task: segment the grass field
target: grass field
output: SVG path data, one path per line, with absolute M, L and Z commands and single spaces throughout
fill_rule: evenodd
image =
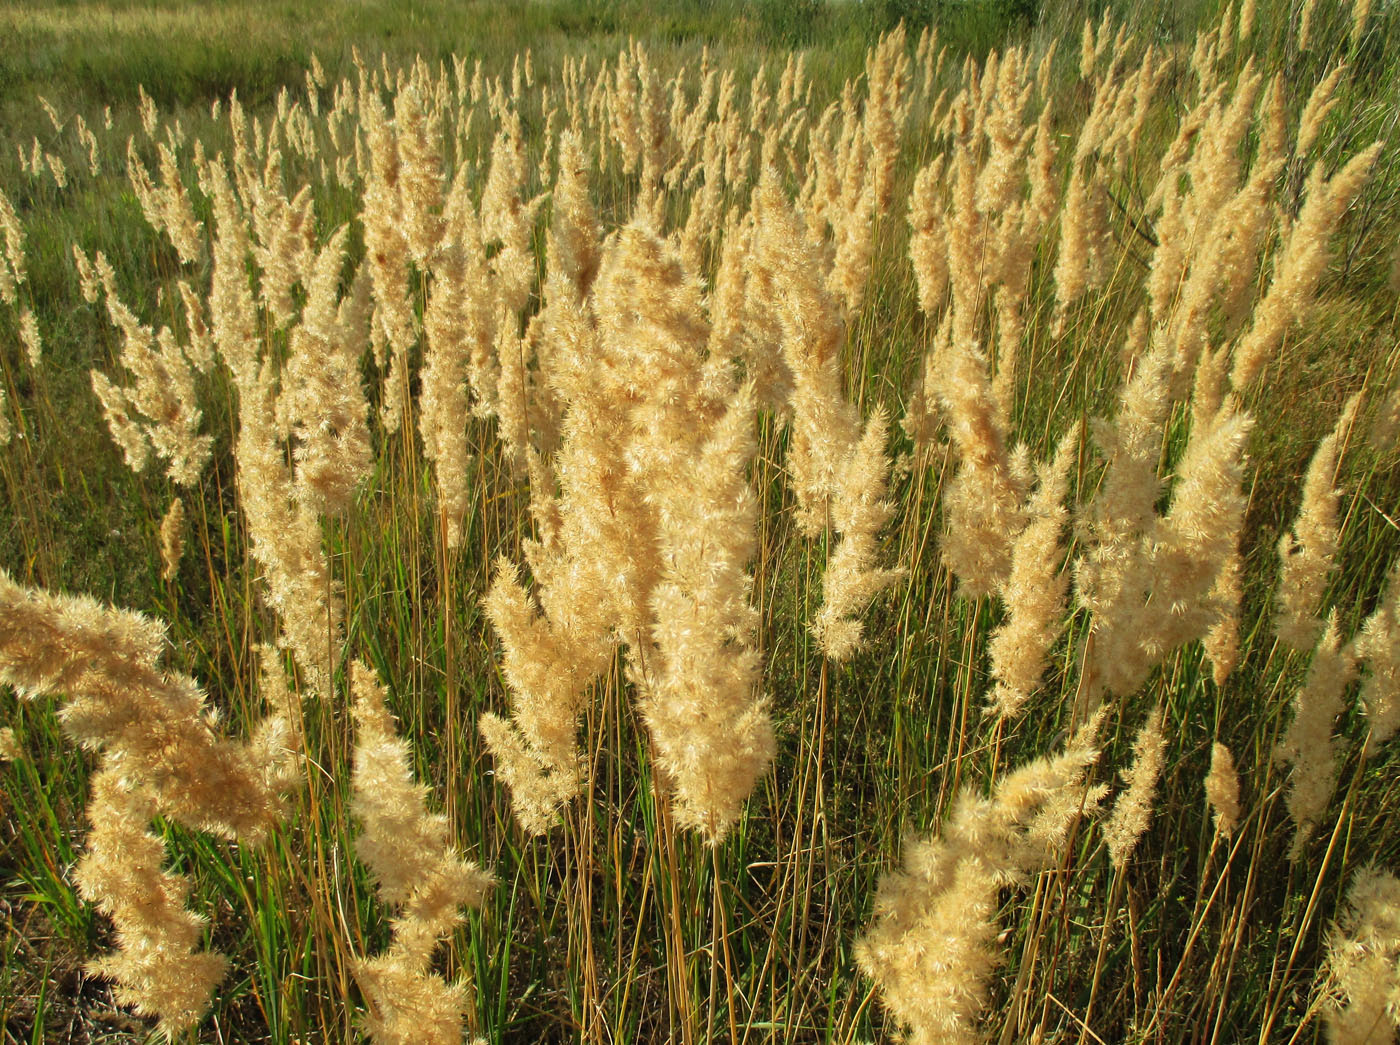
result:
M 647 4 L 58 4 L 0 7 L 0 883 L 0 1023 L 4 1042 L 281 1042 L 1391 1042 L 1400 1023 L 1400 757 L 1400 162 L 1396 10 L 1379 2 L 1160 6 L 805 0 Z

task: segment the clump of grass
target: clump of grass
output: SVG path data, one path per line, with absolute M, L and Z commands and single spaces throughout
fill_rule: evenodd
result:
M 748 55 L 632 41 L 612 53 L 318 63 L 259 105 L 232 95 L 197 113 L 143 92 L 110 119 L 51 104 L 0 175 L 0 443 L 0 554 L 26 581 L 0 580 L 1 711 L 29 758 L 0 771 L 20 871 L 58 912 L 95 904 L 118 942 L 96 965 L 119 1001 L 180 1035 L 214 1009 L 233 1038 L 423 1040 L 853 1040 L 904 1032 L 916 1041 L 1196 1038 L 1257 1026 L 1264 1041 L 1375 1014 L 1347 972 L 1335 1005 L 1306 1003 L 1336 882 L 1395 854 L 1383 775 L 1395 718 L 1394 359 L 1394 308 L 1380 288 L 1394 244 L 1390 157 L 1358 69 L 1379 14 L 1362 9 L 1291 31 L 1287 71 L 1249 8 L 1171 42 L 1104 18 L 1058 43 L 1034 37 L 969 57 L 896 29 L 859 55 Z M 147 617 L 53 594 L 121 561 L 116 597 Z M 102 428 L 111 497 L 69 478 Z M 63 849 L 86 798 L 90 828 L 81 860 Z M 61 754 L 60 721 L 95 757 Z M 1357 337 L 1346 354 L 1324 341 L 1345 324 Z M 1102 831 L 1092 821 L 1121 778 Z M 105 188 L 124 168 L 130 196 Z

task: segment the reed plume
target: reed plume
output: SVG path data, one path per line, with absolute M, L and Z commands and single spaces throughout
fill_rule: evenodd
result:
M 462 1042 L 462 1017 L 470 1003 L 466 985 L 449 982 L 431 970 L 432 956 L 439 943 L 465 922 L 461 907 L 480 907 L 494 879 L 474 862 L 463 858 L 451 843 L 447 817 L 426 810 L 427 787 L 414 781 L 409 744 L 397 736 L 385 699 L 385 691 L 372 670 L 359 660 L 351 668 L 356 730 L 350 810 L 361 825 L 354 849 L 376 883 L 381 900 L 399 911 L 391 923 L 392 937 L 388 950 L 374 957 L 354 959 L 353 972 L 371 1008 L 364 1021 L 371 1039 L 379 1045 L 442 1044 Z
M 159 1019 L 168 1036 L 182 1031 L 201 1018 L 226 967 L 222 956 L 197 951 L 204 920 L 184 908 L 189 881 L 162 870 L 165 844 L 145 827 L 156 814 L 223 837 L 257 840 L 283 813 L 279 788 L 286 783 L 288 708 L 275 708 L 246 743 L 219 736 L 203 693 L 191 677 L 164 672 L 157 664 L 166 642 L 165 627 L 139 614 L 103 607 L 93 600 L 22 588 L 0 570 L 0 680 L 27 698 L 66 696 L 59 718 L 66 732 L 85 747 L 102 751 L 102 765 L 93 780 L 89 850 L 74 873 L 84 895 L 115 921 L 119 949 L 94 963 L 96 973 L 117 980 L 119 1000 Z
M 1166 744 L 1163 709 L 1159 706 L 1153 710 L 1133 741 L 1134 759 L 1132 766 L 1123 776 L 1126 787 L 1120 794 L 1103 829 L 1112 867 L 1122 870 L 1149 825 L 1151 814 L 1164 764 Z
M 884 410 L 878 410 L 867 420 L 863 436 L 849 453 L 840 474 L 832 504 L 832 526 L 840 537 L 823 574 L 823 602 L 811 628 L 824 655 L 838 662 L 850 658 L 863 644 L 863 626 L 859 616 L 874 598 L 903 577 L 903 570 L 878 567 L 877 537 L 894 513 L 894 505 L 885 499 L 890 464 L 885 452 L 888 424 Z
M 1367 757 L 1373 757 L 1400 727 L 1400 563 L 1391 570 L 1386 586 L 1375 611 L 1367 618 L 1351 649 L 1366 671 L 1360 692 L 1360 700 L 1370 728 L 1364 748 Z
M 178 572 L 180 560 L 183 555 L 185 514 L 183 500 L 177 496 L 172 501 L 163 518 L 160 527 L 160 551 L 162 564 L 161 577 L 167 583 L 172 582 Z
M 1073 827 L 1082 815 L 1095 809 L 1107 789 L 1085 784 L 1085 772 L 1096 760 L 1097 717 L 1069 741 L 1062 753 L 1037 760 L 1007 774 L 987 799 L 964 793 L 956 799 L 952 815 L 937 835 L 908 844 L 901 869 L 882 875 L 875 903 L 875 920 L 855 946 L 856 959 L 863 972 L 877 982 L 885 1006 L 907 1032 L 904 1039 L 914 1045 L 983 1042 L 978 1020 L 991 998 L 991 977 L 1003 959 L 996 919 L 1002 888 L 1021 885 L 1061 860 Z
M 1028 521 L 1013 545 L 1010 572 L 998 591 L 1006 610 L 1006 618 L 992 634 L 988 646 L 992 677 L 995 681 L 988 711 L 999 719 L 1016 718 L 1040 683 L 1053 645 L 1064 627 L 1069 576 L 1063 568 L 1062 534 L 1069 514 L 1063 503 L 1068 493 L 1069 471 L 1079 450 L 1073 434 L 1064 436 L 1052 461 L 1038 470 L 1038 486 L 1027 507 Z
M 1212 747 L 1211 765 L 1204 786 L 1208 803 L 1213 811 L 1216 830 L 1228 838 L 1232 837 L 1240 817 L 1240 784 L 1233 757 L 1225 744 L 1215 742 Z
M 1356 674 L 1355 658 L 1350 648 L 1342 644 L 1336 614 L 1333 610 L 1318 641 L 1304 682 L 1294 695 L 1292 720 L 1276 751 L 1276 758 L 1289 764 L 1291 768 L 1286 804 L 1295 825 L 1295 833 L 1290 855 L 1296 860 L 1324 814 L 1332 796 L 1344 747 L 1342 739 L 1333 734 L 1334 723 L 1344 709 L 1346 690 Z
M 1330 1045 L 1383 1045 L 1393 1041 L 1400 1026 L 1395 998 L 1400 994 L 1400 879 L 1378 868 L 1366 866 L 1356 873 L 1347 891 L 1346 909 L 1327 935 L 1326 988 L 1322 1012 Z
M 1303 485 L 1301 505 L 1291 533 L 1279 537 L 1278 552 L 1282 567 L 1276 593 L 1275 636 L 1293 650 L 1306 651 L 1315 645 L 1323 627 L 1321 615 L 1324 593 L 1335 564 L 1340 539 L 1337 517 L 1341 492 L 1335 485 L 1340 457 L 1348 440 L 1360 401 L 1358 393 L 1348 401 L 1331 433 L 1321 441 L 1310 462 Z
M 1251 387 L 1262 370 L 1277 351 L 1288 328 L 1307 315 L 1328 260 L 1329 242 L 1346 211 L 1365 186 L 1382 143 L 1376 142 L 1353 157 L 1330 179 L 1323 178 L 1321 163 L 1315 164 L 1308 179 L 1305 201 L 1284 242 L 1267 291 L 1255 308 L 1253 322 L 1234 350 L 1234 364 L 1230 378 L 1233 388 L 1243 391 Z

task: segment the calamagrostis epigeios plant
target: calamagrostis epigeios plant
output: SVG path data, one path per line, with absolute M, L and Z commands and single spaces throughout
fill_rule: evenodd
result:
M 279 411 L 293 435 L 297 495 L 306 508 L 317 514 L 343 513 L 351 504 L 358 484 L 369 474 L 373 463 L 368 422 L 368 408 L 360 376 L 363 340 L 358 331 L 345 329 L 341 321 L 339 293 L 348 229 L 342 226 L 319 251 L 308 257 L 308 269 L 301 278 L 307 293 L 305 306 L 290 335 L 290 353 L 284 373 Z
M 813 622 L 813 632 L 824 655 L 838 662 L 850 659 L 863 645 L 863 624 L 859 617 L 875 597 L 903 577 L 903 570 L 878 567 L 878 535 L 894 513 L 894 504 L 885 499 L 889 464 L 885 446 L 889 424 L 882 408 L 868 418 L 863 435 L 848 455 L 837 480 L 836 494 L 832 502 L 832 527 L 840 536 L 823 573 L 823 602 Z
M 456 549 L 462 541 L 463 527 L 472 500 L 467 475 L 471 457 L 468 437 L 469 399 L 467 382 L 470 358 L 469 320 L 466 312 L 471 306 L 469 281 L 480 274 L 468 260 L 479 242 L 474 229 L 475 219 L 464 191 L 454 185 L 453 196 L 456 206 L 449 208 L 424 321 L 426 341 L 421 372 L 421 389 L 418 407 L 418 426 L 426 459 L 432 464 L 447 547 Z
M 1150 713 L 1147 721 L 1139 731 L 1133 745 L 1134 759 L 1132 766 L 1123 776 L 1125 788 L 1119 795 L 1103 830 L 1112 865 L 1118 869 L 1123 868 L 1149 825 L 1160 777 L 1163 769 L 1166 744 L 1163 709 L 1159 706 Z
M 1367 618 L 1353 644 L 1353 652 L 1364 667 L 1365 675 L 1359 696 L 1370 728 L 1364 749 L 1368 757 L 1375 755 L 1400 727 L 1400 562 L 1392 569 L 1380 601 L 1373 613 Z
M 390 947 L 378 956 L 355 959 L 353 972 L 371 1008 L 364 1023 L 376 1045 L 456 1045 L 462 1041 L 462 1016 L 470 1002 L 464 983 L 449 983 L 432 970 L 433 952 L 465 920 L 461 907 L 479 907 L 493 879 L 474 862 L 463 858 L 452 843 L 447 817 L 426 810 L 427 787 L 414 782 L 409 744 L 397 736 L 382 686 L 370 668 L 358 660 L 351 669 L 356 730 L 352 784 L 351 811 L 360 824 L 355 853 L 371 873 L 383 902 L 395 908 Z
M 180 560 L 183 554 L 184 542 L 185 511 L 182 499 L 176 496 L 172 501 L 162 520 L 160 527 L 160 550 L 162 565 L 161 576 L 164 581 L 172 582 L 178 572 Z
M 1279 252 L 1267 292 L 1254 309 L 1252 324 L 1235 349 L 1231 383 L 1238 391 L 1248 389 L 1275 354 L 1288 327 L 1308 314 L 1329 258 L 1330 241 L 1345 212 L 1367 184 L 1373 164 L 1382 146 L 1378 141 L 1351 158 L 1331 179 L 1324 179 L 1320 162 L 1308 178 L 1305 201 Z
M 1097 716 L 1057 755 L 1047 756 L 1014 770 L 1001 780 L 989 798 L 960 794 L 948 821 L 936 836 L 907 845 L 902 868 L 883 875 L 876 898 L 874 922 L 856 945 L 857 963 L 878 985 L 884 1005 L 905 1029 L 909 1045 L 973 1045 L 984 1040 L 978 1021 L 992 994 L 991 976 L 1004 957 L 996 920 L 1002 888 L 1019 885 L 1061 861 L 1071 830 L 1081 815 L 1096 808 L 1107 788 L 1085 784 L 1085 772 L 1099 757 L 1094 738 L 1099 720 Z
M 542 538 L 525 546 L 537 587 L 533 595 L 510 566 L 502 568 L 487 600 L 487 613 L 501 638 L 512 696 L 512 722 L 486 714 L 480 722 L 523 827 L 542 832 L 583 779 L 575 731 L 588 684 L 601 672 L 618 640 L 627 645 L 628 667 L 668 787 L 676 794 L 678 820 L 718 840 L 772 756 L 772 729 L 759 688 L 746 565 L 753 548 L 754 510 L 745 470 L 752 452 L 753 397 L 740 391 L 731 360 L 706 353 L 711 334 L 698 281 L 684 269 L 677 250 L 641 219 L 609 241 L 587 303 L 559 310 L 564 336 L 547 376 L 562 404 L 562 440 L 550 467 L 538 461 L 532 469 L 532 506 Z
M 1347 892 L 1347 909 L 1328 935 L 1323 1019 L 1330 1045 L 1386 1045 L 1394 1041 L 1400 1022 L 1397 1000 L 1400 996 L 1400 878 L 1370 866 L 1357 872 Z
M 145 459 L 141 447 L 148 446 L 165 462 L 170 480 L 187 487 L 195 485 L 210 457 L 213 437 L 199 432 L 203 415 L 198 403 L 194 369 L 169 327 L 154 331 L 143 323 L 119 300 L 110 281 L 105 287 L 108 312 L 113 325 L 122 332 L 121 362 L 134 380 L 129 387 L 117 387 L 99 371 L 92 371 L 93 385 L 103 403 L 114 438 L 126 454 L 128 465 L 138 472 Z
M 1335 609 L 1330 616 L 1318 641 L 1305 680 L 1294 695 L 1292 718 L 1275 756 L 1291 766 L 1286 805 L 1296 828 L 1291 854 L 1296 859 L 1323 816 L 1332 797 L 1344 747 L 1343 740 L 1332 732 L 1336 719 L 1344 711 L 1346 691 L 1356 674 L 1356 662 L 1352 650 L 1342 643 Z
M 988 711 L 1000 719 L 1016 718 L 1040 684 L 1052 647 L 1064 627 L 1069 574 L 1064 568 L 1061 538 L 1069 514 L 1063 505 L 1068 492 L 1069 472 L 1079 450 L 1073 433 L 1063 438 L 1052 462 L 1040 468 L 1038 486 L 1027 507 L 1028 522 L 1013 543 L 1011 567 L 1007 579 L 997 590 L 1007 612 L 1004 621 L 992 632 L 988 648 L 994 685 Z
M 24 229 L 11 202 L 4 192 L 0 190 L 0 234 L 4 241 L 4 249 L 0 253 L 0 301 L 13 309 L 18 303 L 18 289 L 27 282 Z
M 1213 812 L 1216 830 L 1228 838 L 1233 836 L 1241 814 L 1240 797 L 1240 783 L 1233 757 L 1225 744 L 1214 742 L 1212 749 L 1211 765 L 1203 786 L 1207 800 Z
M 1228 400 L 1214 416 L 1197 418 L 1178 468 L 1167 514 L 1158 516 L 1153 505 L 1160 485 L 1155 463 L 1162 433 L 1154 425 L 1165 423 L 1170 357 L 1154 346 L 1125 391 L 1116 431 L 1099 430 L 1111 449 L 1108 473 L 1090 511 L 1088 548 L 1076 567 L 1079 599 L 1093 614 L 1092 652 L 1086 654 L 1086 679 L 1079 702 L 1091 709 L 1106 695 L 1126 696 L 1137 689 L 1155 666 L 1179 647 L 1206 638 L 1232 606 L 1228 586 L 1220 581 L 1232 569 L 1245 503 L 1241 488 L 1245 465 L 1245 448 L 1253 419 Z
M 792 433 L 786 459 L 797 504 L 798 525 L 809 537 L 821 533 L 827 524 L 839 470 L 859 438 L 860 415 L 843 393 L 840 355 L 846 332 L 839 304 L 822 279 L 831 263 L 822 244 L 808 237 L 799 216 L 781 190 L 775 169 L 764 170 L 754 199 L 754 262 L 767 275 L 766 288 L 773 296 L 768 307 L 776 314 L 781 328 L 782 352 L 793 381 L 790 403 Z
M 115 1001 L 132 1007 L 139 1015 L 157 1017 L 161 1031 L 172 1040 L 204 1017 L 215 990 L 225 977 L 228 962 L 223 955 L 199 950 L 207 919 L 183 906 L 193 884 L 191 879 L 163 869 L 166 853 L 162 837 L 147 828 L 159 809 L 148 788 L 132 781 L 118 765 L 108 762 L 93 776 L 87 816 L 91 824 L 86 852 L 72 872 L 81 894 L 112 920 L 117 932 L 117 948 L 89 963 L 90 972 L 113 981 Z
M 828 261 L 819 244 L 806 237 L 800 216 L 782 195 L 772 168 L 763 173 L 755 198 L 753 231 L 757 255 L 752 267 L 762 274 L 758 292 L 769 295 L 768 312 L 777 316 L 786 371 L 792 381 L 788 409 L 792 432 L 787 459 L 798 501 L 798 526 L 812 537 L 830 525 L 841 537 L 824 574 L 824 603 L 811 627 L 824 654 L 839 662 L 852 656 L 861 645 L 862 625 L 858 618 L 872 599 L 895 582 L 900 572 L 878 567 L 876 537 L 893 510 L 884 500 L 891 465 L 885 450 L 887 423 L 879 412 L 862 425 L 859 410 L 842 389 L 841 350 L 847 332 L 836 301 L 820 277 Z
M 288 708 L 276 707 L 246 744 L 216 734 L 202 691 L 190 677 L 161 671 L 158 662 L 167 640 L 163 626 L 139 614 L 100 606 L 92 600 L 24 589 L 0 570 L 0 680 L 28 699 L 62 694 L 67 699 L 58 716 L 69 736 L 102 753 L 102 767 L 93 779 L 90 849 L 75 872 L 82 893 L 115 921 L 119 950 L 95 962 L 97 972 L 118 980 L 118 999 L 158 1018 L 168 1034 L 184 1030 L 202 1016 L 225 967 L 221 956 L 197 952 L 204 920 L 182 906 L 190 884 L 165 870 L 163 841 L 146 828 L 156 814 L 223 836 L 257 839 L 280 815 L 292 757 Z
M 1282 566 L 1275 596 L 1276 611 L 1274 629 L 1278 640 L 1295 650 L 1306 651 L 1314 647 L 1323 627 L 1322 612 L 1323 597 L 1335 563 L 1339 542 L 1338 511 L 1341 492 L 1335 485 L 1341 454 L 1349 437 L 1360 399 L 1359 393 L 1348 401 L 1334 429 L 1319 444 L 1310 462 L 1303 485 L 1301 505 L 1291 533 L 1284 534 L 1279 540 L 1278 551 Z
M 322 544 L 319 517 L 300 494 L 278 433 L 278 407 L 271 362 L 263 361 L 246 384 L 239 381 L 239 425 L 235 448 L 239 497 L 251 540 L 250 553 L 261 567 L 267 590 L 266 601 L 280 619 L 279 641 L 291 650 L 312 689 L 324 694 L 331 692 L 330 681 L 340 655 L 340 633 L 344 612 L 339 590 Z

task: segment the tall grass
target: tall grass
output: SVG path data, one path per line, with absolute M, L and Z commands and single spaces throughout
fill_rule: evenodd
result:
M 1131 11 L 1061 27 L 1048 17 L 994 47 L 905 25 L 812 53 L 765 49 L 714 29 L 714 49 L 654 37 L 506 52 L 483 43 L 608 11 L 545 5 L 512 11 L 469 52 L 412 59 L 280 45 L 265 93 L 173 85 L 154 54 L 152 82 L 49 92 L 0 166 L 0 519 L 1 901 L 0 1020 L 9 1041 L 120 1033 L 218 1041 L 1078 1041 L 1392 1040 L 1394 735 L 1399 695 L 1395 151 L 1379 46 L 1395 16 L 1317 0 L 1303 29 L 1230 7 L 1178 29 Z M 113 30 L 184 32 L 178 11 L 110 9 Z M 806 43 L 806 24 L 854 16 L 817 6 L 754 39 Z M 74 12 L 5 13 L 40 36 Z M 209 89 L 209 108 L 170 104 Z

